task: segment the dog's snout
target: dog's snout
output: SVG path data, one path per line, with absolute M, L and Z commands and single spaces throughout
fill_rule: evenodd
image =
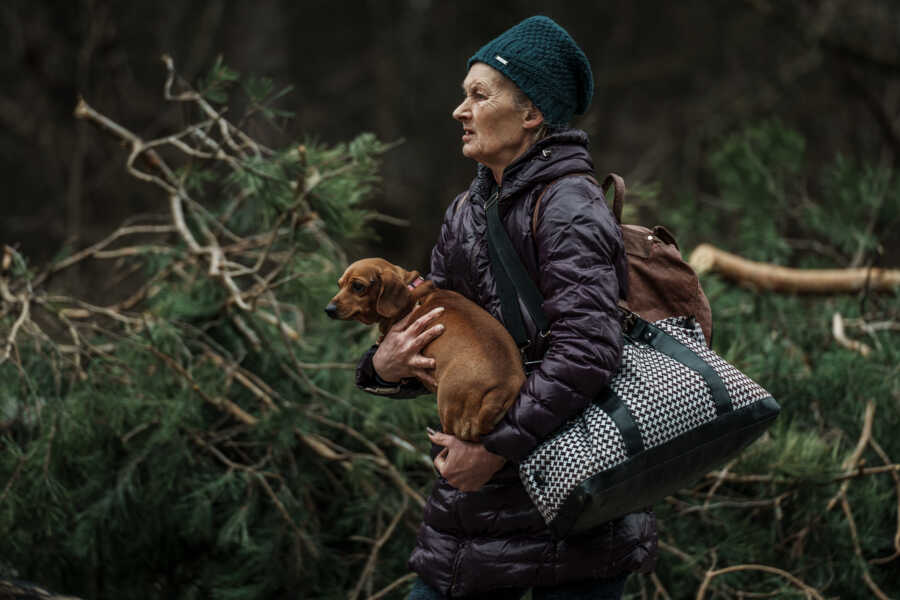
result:
M 333 319 L 337 317 L 337 306 L 333 303 L 331 303 L 326 306 L 325 311 L 328 316 Z

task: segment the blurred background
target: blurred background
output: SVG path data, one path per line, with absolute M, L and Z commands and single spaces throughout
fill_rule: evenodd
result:
M 379 239 L 356 253 L 381 255 L 412 268 L 424 269 L 446 205 L 471 179 L 475 165 L 459 153 L 459 126 L 449 115 L 458 101 L 466 60 L 483 43 L 526 16 L 545 13 L 568 29 L 590 57 L 597 89 L 590 111 L 573 124 L 589 132 L 597 171 L 616 171 L 626 177 L 643 221 L 666 222 L 666 212 L 687 195 L 712 203 L 706 156 L 724 137 L 748 124 L 774 118 L 806 138 L 806 177 L 815 182 L 817 167 L 840 153 L 887 167 L 895 166 L 900 152 L 900 11 L 893 0 L 844 1 L 766 0 L 715 2 L 592 1 L 588 2 L 386 0 L 146 2 L 99 0 L 40 2 L 12 0 L 0 6 L 0 174 L 5 188 L 0 209 L 0 240 L 11 243 L 40 264 L 65 247 L 78 248 L 102 237 L 130 215 L 161 208 L 165 199 L 150 186 L 130 178 L 121 166 L 127 151 L 109 136 L 72 116 L 78 96 L 147 140 L 170 130 L 182 117 L 161 99 L 165 72 L 159 56 L 167 52 L 188 81 L 200 81 L 220 54 L 224 63 L 242 74 L 270 77 L 280 86 L 294 86 L 276 105 L 296 115 L 252 134 L 276 147 L 308 139 L 334 144 L 369 130 L 386 142 L 403 141 L 384 156 L 383 179 L 370 207 L 410 222 L 408 227 L 378 223 Z

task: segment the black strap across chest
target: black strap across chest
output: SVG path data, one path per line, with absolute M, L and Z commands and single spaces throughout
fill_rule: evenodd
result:
M 543 295 L 529 275 L 518 255 L 499 216 L 498 194 L 494 193 L 485 204 L 488 244 L 492 267 L 500 298 L 503 321 L 519 348 L 525 350 L 534 340 L 529 338 L 522 316 L 518 300 L 521 298 L 533 321 L 539 330 L 538 335 L 546 335 L 549 329 L 549 322 L 542 309 Z

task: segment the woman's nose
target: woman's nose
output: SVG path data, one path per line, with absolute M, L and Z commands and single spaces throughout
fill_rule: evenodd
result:
M 465 100 L 455 108 L 452 113 L 452 117 L 457 120 L 462 120 L 464 117 L 464 112 L 467 111 L 467 103 Z

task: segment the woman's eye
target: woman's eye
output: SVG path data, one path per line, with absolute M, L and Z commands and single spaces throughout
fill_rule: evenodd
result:
M 352 291 L 358 293 L 362 292 L 365 288 L 365 287 L 362 283 L 358 282 L 352 282 L 351 287 Z

